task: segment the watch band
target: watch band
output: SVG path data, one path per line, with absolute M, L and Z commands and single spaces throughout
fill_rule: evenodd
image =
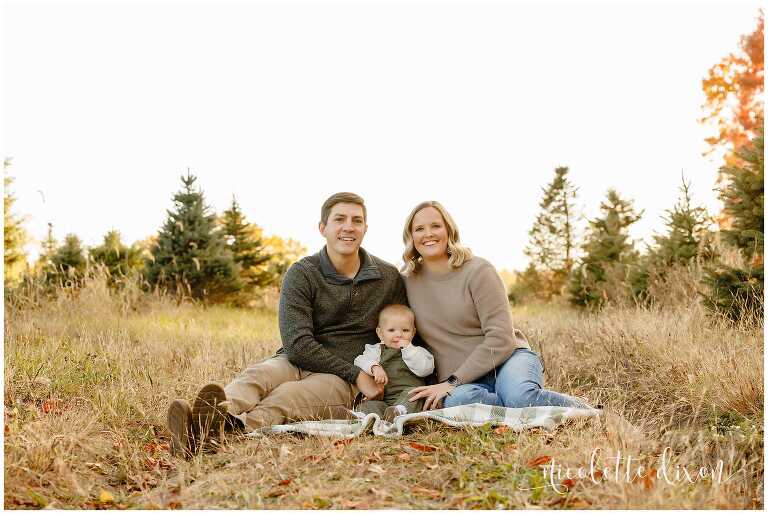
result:
M 460 385 L 460 383 L 458 379 L 455 375 L 451 375 L 447 378 L 446 382 L 450 385 L 451 385 L 455 387 L 459 385 Z

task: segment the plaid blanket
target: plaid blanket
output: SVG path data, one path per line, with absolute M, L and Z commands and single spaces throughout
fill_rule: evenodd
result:
M 476 403 L 397 416 L 392 423 L 382 419 L 376 414 L 353 413 L 357 419 L 349 420 L 335 420 L 305 421 L 282 425 L 275 425 L 254 431 L 247 435 L 256 436 L 272 433 L 300 433 L 346 439 L 355 437 L 370 431 L 375 435 L 391 438 L 401 437 L 407 427 L 433 420 L 455 427 L 478 426 L 487 424 L 507 426 L 514 430 L 519 431 L 534 427 L 541 427 L 549 430 L 569 419 L 598 417 L 602 410 L 546 406 L 522 408 L 506 408 Z

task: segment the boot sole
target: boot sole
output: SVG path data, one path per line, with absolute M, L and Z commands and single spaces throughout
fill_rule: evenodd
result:
M 215 452 L 221 441 L 226 415 L 226 409 L 218 405 L 227 400 L 223 388 L 216 384 L 208 384 L 200 390 L 192 406 L 191 419 L 192 431 L 196 440 L 201 442 L 200 449 L 207 453 Z
M 174 456 L 181 457 L 188 459 L 193 453 L 191 431 L 191 409 L 187 401 L 179 400 L 174 400 L 170 405 L 168 411 L 167 424 L 171 437 L 171 451 Z

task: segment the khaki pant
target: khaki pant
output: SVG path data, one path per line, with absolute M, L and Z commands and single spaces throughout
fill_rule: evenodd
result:
M 247 368 L 224 388 L 229 405 L 228 412 L 242 421 L 249 430 L 271 425 L 289 423 L 295 421 L 325 419 L 343 419 L 347 417 L 345 409 L 351 408 L 358 391 L 357 387 L 332 374 L 310 372 L 294 366 L 284 355 L 277 355 Z

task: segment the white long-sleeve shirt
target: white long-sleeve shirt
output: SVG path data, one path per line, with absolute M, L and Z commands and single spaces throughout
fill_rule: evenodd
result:
M 432 373 L 434 369 L 434 357 L 426 348 L 410 344 L 401 349 L 401 357 L 409 369 L 418 377 L 425 377 Z M 372 345 L 366 344 L 364 352 L 355 358 L 353 364 L 363 370 L 372 375 L 372 367 L 377 364 L 380 365 L 381 351 L 382 343 Z

